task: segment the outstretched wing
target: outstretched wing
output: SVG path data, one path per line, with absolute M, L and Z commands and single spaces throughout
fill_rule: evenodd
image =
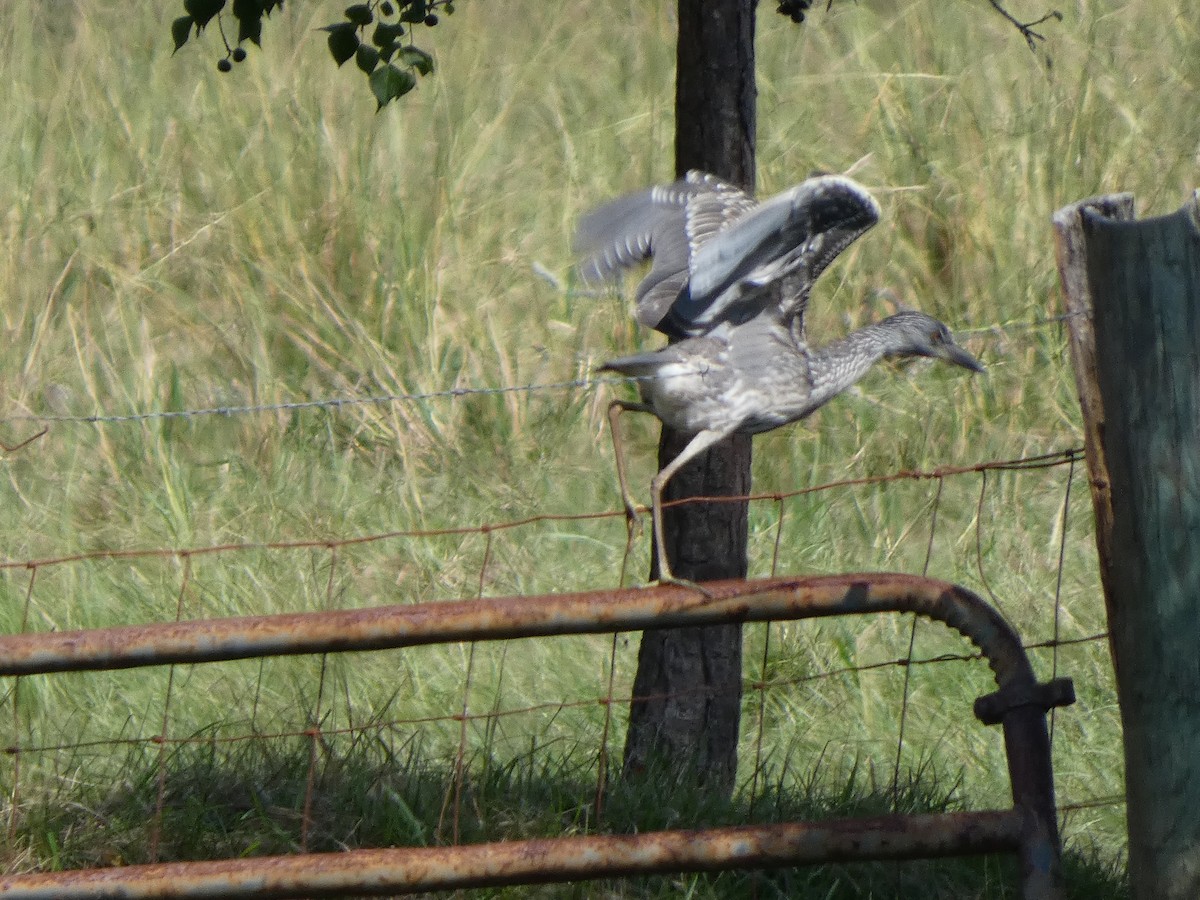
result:
M 675 337 L 704 335 L 723 322 L 738 324 L 765 313 L 785 324 L 798 336 L 803 334 L 803 317 L 812 283 L 839 253 L 879 220 L 879 206 L 864 188 L 842 176 L 814 177 L 760 204 L 744 191 L 709 174 L 692 171 L 683 180 L 619 198 L 583 217 L 578 230 L 575 249 L 585 258 L 581 270 L 586 279 L 607 279 L 651 257 L 652 269 L 638 287 L 637 321 Z
M 762 203 L 695 248 L 690 259 L 690 281 L 668 313 L 672 327 L 694 334 L 713 328 L 719 321 L 743 322 L 765 311 L 801 335 L 805 308 L 812 283 L 844 249 L 879 220 L 879 205 L 863 187 L 842 176 L 821 176 L 810 179 Z
M 637 288 L 637 320 L 648 327 L 658 327 L 690 278 L 690 262 L 696 249 L 757 204 L 748 193 L 710 174 L 692 171 L 684 179 L 621 197 L 585 214 L 578 226 L 575 241 L 575 252 L 583 258 L 579 272 L 587 280 L 608 280 L 651 257 L 653 266 Z

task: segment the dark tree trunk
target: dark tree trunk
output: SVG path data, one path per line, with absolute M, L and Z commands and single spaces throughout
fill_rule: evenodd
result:
M 739 625 L 649 631 L 643 635 L 633 696 L 647 699 L 633 702 L 625 752 L 626 775 L 665 767 L 677 775 L 690 772 L 715 791 L 728 794 L 734 785 L 741 699 L 742 633 Z M 676 114 L 676 170 L 703 169 L 752 190 L 755 179 L 754 0 L 679 0 Z M 747 575 L 747 504 L 743 501 L 680 505 L 663 511 L 667 553 L 675 575 L 699 582 Z M 684 467 L 667 485 L 664 501 L 701 496 L 746 496 L 750 489 L 751 438 L 737 434 Z M 659 468 L 675 457 L 692 436 L 664 428 L 659 446 Z

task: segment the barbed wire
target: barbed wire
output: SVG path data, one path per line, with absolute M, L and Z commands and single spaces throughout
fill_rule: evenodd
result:
M 208 407 L 179 410 L 159 410 L 122 414 L 44 414 L 23 413 L 0 417 L 0 423 L 105 424 L 140 422 L 152 420 L 207 417 L 211 416 L 228 417 L 243 415 L 341 408 L 358 406 L 424 402 L 435 400 L 590 388 L 602 383 L 622 383 L 633 379 L 606 376 L 549 383 L 535 383 L 489 387 L 465 387 L 422 392 L 385 394 L 356 397 L 337 397 L 300 401 Z
M 626 518 L 624 508 L 574 513 L 545 513 L 509 520 L 479 524 L 428 529 L 402 529 L 341 538 L 319 538 L 262 542 L 226 543 L 185 547 L 165 547 L 93 550 L 53 557 L 32 558 L 20 560 L 0 559 L 0 571 L 19 569 L 33 570 L 79 562 L 103 560 L 127 560 L 158 557 L 186 560 L 192 557 L 238 552 L 329 550 L 396 539 L 421 539 L 473 535 L 487 535 L 493 532 L 511 530 L 541 523 L 590 521 L 607 518 Z M 902 470 L 882 475 L 837 480 L 784 492 L 754 493 L 743 495 L 698 496 L 664 502 L 664 508 L 694 503 L 736 503 L 784 500 L 827 490 L 913 480 L 934 480 L 975 473 L 1034 470 L 1072 464 L 1083 458 L 1084 450 L 1081 446 L 1063 450 L 1004 460 L 991 460 L 969 465 L 939 467 L 931 470 Z M 642 513 L 649 511 L 645 506 L 639 508 Z
M 1025 332 L 1048 327 L 1062 325 L 1074 318 L 1086 317 L 1088 313 L 1080 312 L 1070 312 L 1024 322 L 1014 321 L 983 326 L 960 328 L 954 328 L 955 336 L 968 336 L 1015 332 Z
M 232 404 L 174 410 L 152 410 L 124 413 L 101 412 L 87 413 L 14 413 L 0 416 L 0 424 L 108 425 L 209 417 L 227 417 L 349 408 L 378 405 L 419 403 L 514 394 L 589 390 L 601 386 L 653 380 L 659 375 L 639 376 L 592 376 L 554 382 L 491 386 L 471 386 L 412 392 L 401 392 L 356 396 L 341 396 L 260 404 Z M 960 336 L 990 335 L 1034 330 L 1064 323 L 1075 313 L 1058 315 L 1028 322 L 1009 322 L 956 330 Z M 1 445 L 8 453 L 18 450 L 40 437 L 40 433 L 13 446 Z

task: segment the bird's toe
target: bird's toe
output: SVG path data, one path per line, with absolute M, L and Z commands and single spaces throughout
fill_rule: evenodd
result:
M 700 584 L 690 580 L 678 577 L 668 573 L 651 582 L 649 586 L 662 586 L 671 585 L 680 587 L 697 592 L 707 599 L 714 599 L 714 595 L 706 589 Z

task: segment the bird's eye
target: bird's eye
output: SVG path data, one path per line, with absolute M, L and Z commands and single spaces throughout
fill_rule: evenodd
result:
M 929 336 L 931 343 L 935 345 L 944 342 L 944 335 L 938 330 L 933 330 Z

